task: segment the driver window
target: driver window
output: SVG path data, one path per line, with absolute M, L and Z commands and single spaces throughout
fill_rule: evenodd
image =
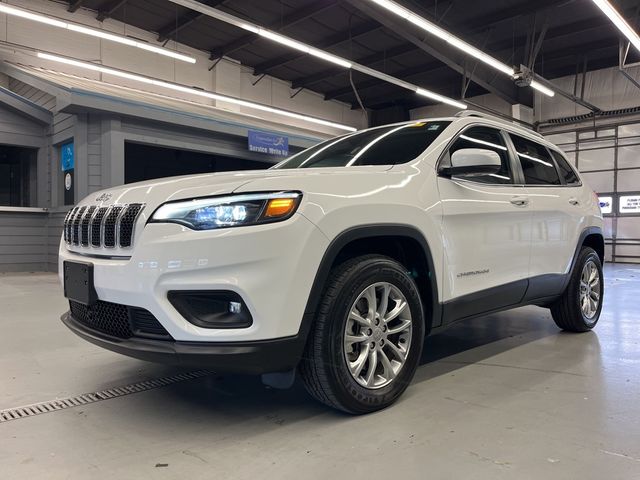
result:
M 508 150 L 503 137 L 499 130 L 489 127 L 479 126 L 467 129 L 460 135 L 451 147 L 449 151 L 449 161 L 453 153 L 458 150 L 472 148 L 477 148 L 490 150 L 496 152 L 500 157 L 502 165 L 500 171 L 494 174 L 486 175 L 465 176 L 465 178 L 476 182 L 492 184 L 513 184 L 513 176 L 511 171 Z

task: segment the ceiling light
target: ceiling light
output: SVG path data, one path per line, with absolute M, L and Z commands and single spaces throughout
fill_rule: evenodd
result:
M 512 77 L 515 73 L 514 68 L 498 60 L 448 32 L 437 25 L 420 16 L 400 5 L 390 0 L 370 0 L 370 1 L 415 25 L 433 35 L 443 40 L 452 46 L 475 58 L 497 70 Z M 549 96 L 554 96 L 554 92 L 548 88 L 543 86 L 536 82 L 532 87 Z
M 606 0 L 592 0 L 624 35 L 635 48 L 640 52 L 640 37 L 614 7 Z
M 321 50 L 315 48 L 287 37 L 260 27 L 257 32 L 259 35 L 278 43 L 325 60 L 348 69 L 352 67 L 352 63 L 342 58 Z
M 415 92 L 419 95 L 427 97 L 437 101 L 443 103 L 462 109 L 467 109 L 467 106 L 464 104 L 438 94 L 421 88 L 417 88 Z
M 308 45 L 275 32 L 266 29 L 255 24 L 252 24 L 232 15 L 194 0 L 168 0 L 173 3 L 194 10 L 211 17 L 254 33 L 278 43 L 335 64 L 347 69 L 352 69 L 412 91 L 437 101 L 451 105 L 461 109 L 466 109 L 467 105 L 384 73 L 335 55 L 325 51 Z
M 92 36 L 141 49 L 189 63 L 196 63 L 196 59 L 190 56 L 184 55 L 174 51 L 149 44 L 145 42 L 139 41 L 126 37 L 110 33 L 103 30 L 96 29 L 73 23 L 67 22 L 48 16 L 4 4 L 0 4 L 0 13 L 11 15 L 56 27 Z
M 307 122 L 326 126 L 351 132 L 358 130 L 353 127 L 309 116 L 248 101 L 186 86 L 131 73 L 124 71 L 91 63 L 41 52 L 37 52 L 37 56 L 42 59 L 48 60 L 102 73 L 166 89 L 177 91 L 241 106 L 252 109 L 275 114 Z
M 533 80 L 530 85 L 533 88 L 548 96 L 553 97 L 555 94 L 555 92 L 541 83 L 535 80 Z

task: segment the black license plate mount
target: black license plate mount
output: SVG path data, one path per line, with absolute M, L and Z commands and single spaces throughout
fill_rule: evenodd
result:
M 93 264 L 88 262 L 78 262 L 66 261 L 63 263 L 64 275 L 64 294 L 66 298 L 88 306 L 97 302 L 97 295 L 94 285 Z

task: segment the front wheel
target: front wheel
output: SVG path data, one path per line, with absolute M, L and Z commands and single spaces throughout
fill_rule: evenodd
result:
M 387 407 L 401 395 L 410 383 L 420 359 L 424 337 L 424 322 L 422 305 L 416 284 L 401 264 L 389 258 L 376 255 L 367 255 L 347 261 L 332 271 L 324 292 L 300 369 L 301 377 L 309 393 L 323 403 L 351 414 L 364 414 Z
M 596 252 L 592 248 L 583 247 L 579 254 L 568 285 L 560 299 L 552 306 L 551 310 L 554 321 L 561 329 L 573 332 L 585 332 L 594 328 L 597 323 L 602 310 L 604 287 L 602 264 Z

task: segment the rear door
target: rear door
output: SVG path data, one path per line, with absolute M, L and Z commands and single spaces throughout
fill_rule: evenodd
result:
M 487 126 L 469 126 L 461 132 L 441 161 L 440 167 L 450 165 L 450 155 L 457 150 L 465 148 L 483 148 L 497 152 L 502 161 L 501 171 L 496 174 L 468 177 L 438 178 L 438 186 L 443 208 L 442 231 L 445 253 L 443 295 L 445 302 L 455 301 L 453 311 L 445 312 L 448 321 L 518 303 L 526 290 L 526 281 L 529 271 L 529 258 L 531 243 L 531 213 L 526 188 L 515 184 L 519 182 L 509 151 L 506 135 L 498 129 Z
M 581 229 L 581 190 L 577 176 L 562 157 L 561 169 L 556 160 L 562 156 L 559 152 L 553 152 L 542 144 L 515 134 L 509 134 L 521 168 L 533 217 L 531 263 L 529 268 L 531 280 L 527 298 L 535 298 L 556 294 L 562 283 L 562 274 L 568 273 Z

